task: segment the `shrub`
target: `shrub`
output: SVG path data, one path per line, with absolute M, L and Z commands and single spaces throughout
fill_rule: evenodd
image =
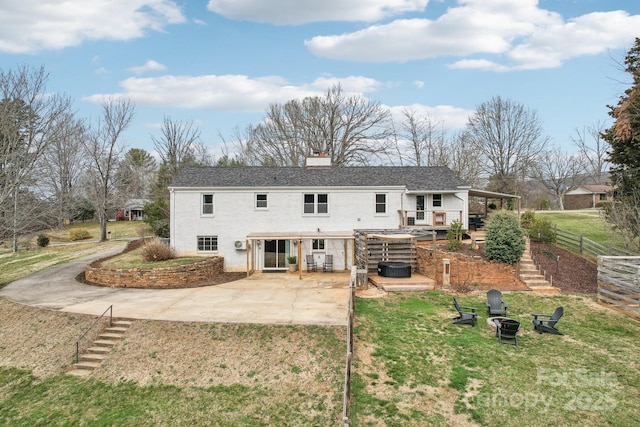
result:
M 150 225 L 153 230 L 154 234 L 158 237 L 169 238 L 170 236 L 169 220 L 158 220 L 150 223 Z
M 501 211 L 492 216 L 486 226 L 486 231 L 485 252 L 489 260 L 496 261 L 500 261 L 509 264 L 515 264 L 521 259 L 525 249 L 524 230 L 520 227 L 518 217 L 513 213 L 505 211 Z
M 531 210 L 526 210 L 528 211 L 523 212 L 520 217 L 520 226 L 526 230 L 530 230 L 529 229 L 536 217 L 535 212 Z
M 466 230 L 462 229 L 462 223 L 456 220 L 451 223 L 450 227 L 447 231 L 446 236 L 447 242 L 448 240 L 447 247 L 448 249 L 453 251 L 458 250 L 462 247 L 462 243 L 461 239 Z
M 148 262 L 159 261 L 163 261 L 176 258 L 176 254 L 174 248 L 164 243 L 158 238 L 154 238 L 146 242 L 143 248 L 143 259 Z
M 555 243 L 555 235 L 552 224 L 547 218 L 536 217 L 530 226 L 528 230 L 529 237 L 535 241 L 546 243 Z
M 496 203 L 492 202 L 488 204 L 488 208 L 492 210 L 498 209 L 497 208 L 497 207 Z
M 69 236 L 70 240 L 75 241 L 89 239 L 91 236 L 87 230 L 83 229 L 74 229 L 69 231 Z
M 42 234 L 37 236 L 37 244 L 39 247 L 43 247 L 43 248 L 48 246 L 50 242 L 50 239 L 45 235 Z
M 287 258 L 287 262 L 290 264 L 297 264 L 297 257 L 295 256 L 288 256 Z

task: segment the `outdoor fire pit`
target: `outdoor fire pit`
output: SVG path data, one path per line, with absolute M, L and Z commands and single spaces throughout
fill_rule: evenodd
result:
M 503 321 L 507 320 L 511 321 L 515 321 L 516 320 L 511 318 L 505 317 L 489 317 L 487 320 L 487 326 L 493 330 L 497 330 L 497 326 Z
M 411 266 L 409 263 L 401 262 L 379 262 L 378 264 L 377 271 L 379 276 L 393 278 L 406 278 L 411 277 Z

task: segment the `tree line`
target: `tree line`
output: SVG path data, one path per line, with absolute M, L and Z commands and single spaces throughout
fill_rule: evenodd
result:
M 47 73 L 44 68 L 21 67 L 0 72 L 0 240 L 11 239 L 16 251 L 18 235 L 89 218 L 97 218 L 101 224 L 101 240 L 106 240 L 106 226 L 110 213 L 130 199 L 151 200 L 144 208 L 157 235 L 168 235 L 168 186 L 183 167 L 190 166 L 303 166 L 306 157 L 313 153 L 325 153 L 337 167 L 374 164 L 418 166 L 447 166 L 474 187 L 502 193 L 522 195 L 533 208 L 547 198 L 555 200 L 561 210 L 564 193 L 584 183 L 615 183 L 619 196 L 615 199 L 629 203 L 608 210 L 609 220 L 630 223 L 640 215 L 630 207 L 638 200 L 638 128 L 638 97 L 640 42 L 625 57 L 626 70 L 633 78 L 632 86 L 609 111 L 616 123 L 606 130 L 602 122 L 576 130 L 570 139 L 574 150 L 570 153 L 551 143 L 536 112 L 517 102 L 496 96 L 476 107 L 462 131 L 445 132 L 444 124 L 429 114 L 406 108 L 395 114 L 387 107 L 362 95 L 346 93 L 339 85 L 331 87 L 322 95 L 270 105 L 260 123 L 236 129 L 232 136 L 219 135 L 223 153 L 216 159 L 202 141 L 200 131 L 193 123 L 164 118 L 159 135 L 150 135 L 158 160 L 141 148 L 125 149 L 121 136 L 135 119 L 135 106 L 127 99 L 106 99 L 102 102 L 100 117 L 94 121 L 77 117 L 70 98 L 60 95 L 46 95 Z M 619 227 L 637 238 L 638 229 Z

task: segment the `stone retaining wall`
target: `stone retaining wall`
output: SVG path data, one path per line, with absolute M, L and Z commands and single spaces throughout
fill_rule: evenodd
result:
M 213 277 L 223 274 L 223 267 L 224 261 L 223 257 L 211 257 L 186 265 L 156 268 L 140 268 L 126 269 L 104 268 L 100 267 L 100 263 L 87 267 L 85 271 L 85 280 L 90 283 L 113 287 L 146 288 L 164 289 L 171 288 L 182 288 L 195 287 L 204 282 L 208 281 Z

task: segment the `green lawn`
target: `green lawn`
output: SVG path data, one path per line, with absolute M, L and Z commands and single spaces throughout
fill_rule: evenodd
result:
M 0 248 L 0 288 L 13 280 L 17 280 L 39 270 L 102 250 L 111 245 L 123 243 L 116 240 L 121 239 L 128 239 L 137 237 L 144 224 L 137 222 L 108 222 L 107 229 L 110 233 L 108 242 L 96 243 L 99 236 L 99 224 L 94 222 L 76 224 L 66 227 L 62 230 L 54 229 L 42 232 L 50 238 L 50 245 L 42 249 L 36 245 L 36 235 L 29 236 L 20 240 L 18 253 L 13 253 L 10 242 L 5 241 Z M 83 241 L 72 242 L 69 238 L 69 232 L 74 229 L 84 229 L 88 231 L 91 237 Z
M 356 354 L 353 371 L 351 419 L 353 426 L 416 426 L 429 425 L 454 426 L 471 421 L 484 426 L 612 425 L 619 426 L 637 425 L 637 409 L 640 405 L 640 341 L 640 324 L 616 312 L 597 305 L 589 298 L 569 296 L 543 296 L 526 293 L 505 294 L 505 299 L 509 304 L 509 315 L 522 323 L 517 347 L 498 343 L 495 333 L 486 326 L 486 311 L 481 310 L 477 327 L 451 324 L 455 312 L 449 295 L 434 291 L 417 295 L 397 294 L 385 299 L 357 300 Z M 551 313 L 559 305 L 565 306 L 565 315 L 557 325 L 565 336 L 541 335 L 533 331 L 530 313 Z M 485 296 L 459 297 L 460 304 L 484 308 Z
M 624 247 L 624 240 L 612 229 L 610 225 L 601 218 L 599 210 L 593 209 L 584 209 L 586 210 L 564 212 L 556 211 L 550 212 L 540 211 L 536 211 L 536 215 L 549 220 L 560 229 L 568 231 L 573 233 L 580 234 L 589 239 L 606 247 L 612 246 L 617 246 Z

